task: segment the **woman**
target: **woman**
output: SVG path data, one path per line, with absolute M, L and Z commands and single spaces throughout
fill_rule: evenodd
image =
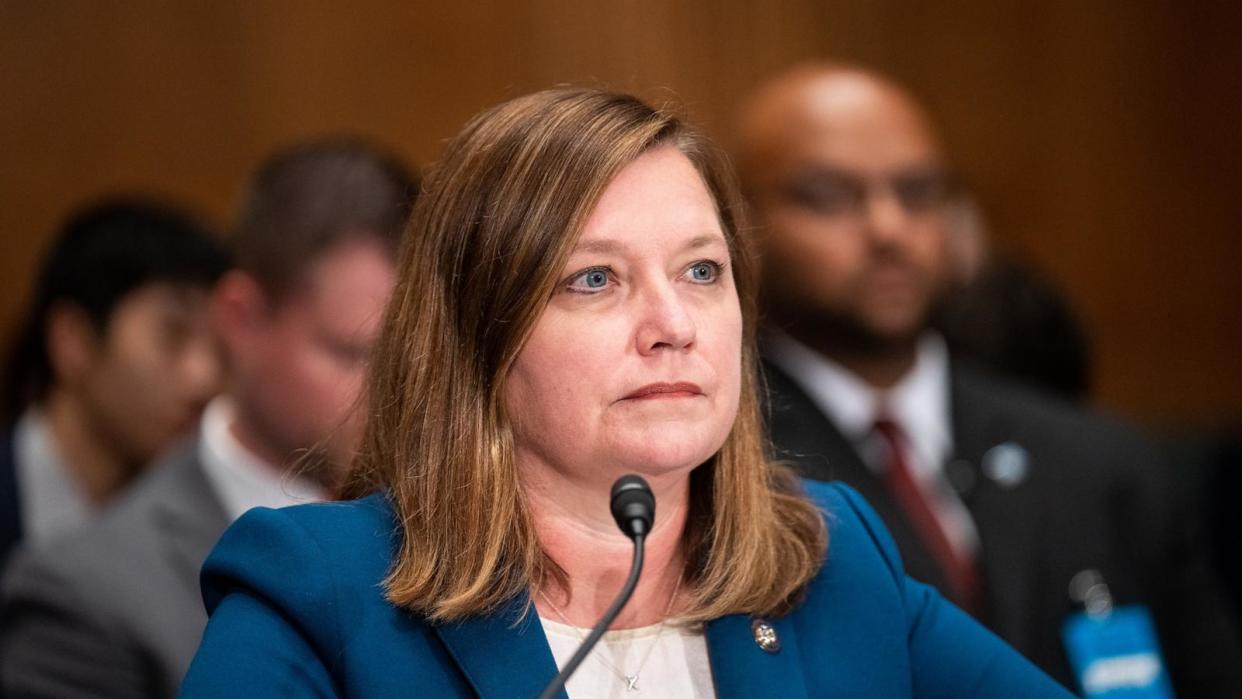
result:
M 1064 696 L 1056 685 L 928 588 L 905 578 L 891 541 L 867 506 L 845 487 L 801 483 L 763 457 L 756 393 L 752 262 L 737 224 L 732 183 L 717 152 L 685 124 L 630 97 L 585 90 L 553 90 L 513 100 L 478 116 L 452 141 L 413 213 L 396 289 L 372 366 L 368 433 L 343 503 L 249 513 L 226 534 L 204 567 L 205 598 L 212 617 L 184 687 L 185 695 L 536 696 L 613 599 L 629 568 L 631 546 L 610 518 L 608 487 L 622 473 L 641 473 L 651 484 L 659 504 L 640 584 L 610 633 L 566 687 L 571 696 L 807 695 L 812 696 Z

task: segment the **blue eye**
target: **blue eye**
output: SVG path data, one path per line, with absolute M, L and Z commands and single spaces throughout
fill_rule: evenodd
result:
M 609 273 L 607 269 L 603 268 L 587 269 L 571 279 L 568 288 L 573 291 L 584 292 L 592 292 L 604 289 L 609 284 Z
M 689 268 L 689 273 L 692 280 L 701 283 L 710 283 L 715 281 L 719 273 L 719 266 L 712 262 L 705 261 L 696 263 Z

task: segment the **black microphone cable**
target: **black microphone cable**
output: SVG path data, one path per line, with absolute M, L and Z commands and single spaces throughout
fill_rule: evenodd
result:
M 565 684 L 590 652 L 627 603 L 635 589 L 643 568 L 645 537 L 654 524 L 655 506 L 654 496 L 648 484 L 640 477 L 633 474 L 620 477 L 612 486 L 610 503 L 613 516 L 623 533 L 633 541 L 634 549 L 630 572 L 617 597 L 572 657 L 540 695 L 540 699 L 552 699 L 563 689 Z

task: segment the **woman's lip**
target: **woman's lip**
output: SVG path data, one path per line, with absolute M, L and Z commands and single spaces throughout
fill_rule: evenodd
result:
M 626 395 L 624 399 L 628 400 L 662 398 L 681 398 L 702 395 L 702 390 L 697 384 L 686 382 L 679 382 L 671 383 L 661 382 L 646 385 Z

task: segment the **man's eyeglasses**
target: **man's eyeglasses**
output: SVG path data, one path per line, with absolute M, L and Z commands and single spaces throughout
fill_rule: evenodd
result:
M 950 200 L 957 189 L 955 180 L 949 172 L 940 168 L 919 168 L 896 173 L 884 178 L 870 178 L 837 169 L 821 169 L 804 171 L 786 179 L 781 189 L 786 200 L 818 215 L 829 216 L 855 215 L 865 210 L 869 197 L 879 195 L 883 189 L 894 198 L 908 215 L 926 214 L 937 210 Z

